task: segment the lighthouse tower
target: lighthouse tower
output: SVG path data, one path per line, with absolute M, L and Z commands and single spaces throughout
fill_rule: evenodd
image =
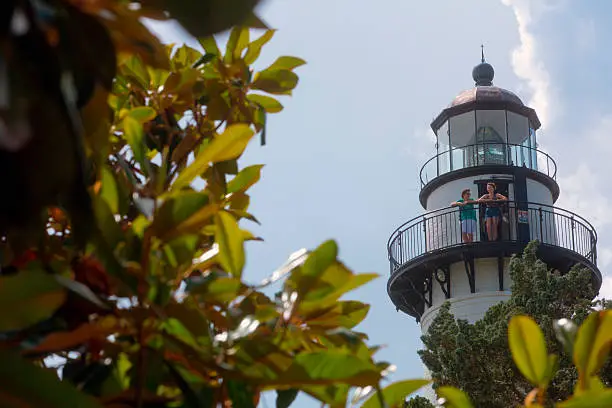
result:
M 480 319 L 490 307 L 509 297 L 510 279 L 508 267 L 511 255 L 521 252 L 530 240 L 540 240 L 538 256 L 552 268 L 564 273 L 577 263 L 584 266 L 591 272 L 594 288 L 601 287 L 601 275 L 597 267 L 596 232 L 592 225 L 580 215 L 554 206 L 561 192 L 556 180 L 557 168 L 554 159 L 538 149 L 536 134 L 541 125 L 536 112 L 525 105 L 514 93 L 493 85 L 494 69 L 482 56 L 482 62 L 473 69 L 474 88 L 462 92 L 430 123 L 436 137 L 437 154 L 426 162 L 420 170 L 421 187 L 419 199 L 426 212 L 406 222 L 395 230 L 388 241 L 388 254 L 391 272 L 387 287 L 388 294 L 397 309 L 415 318 L 420 323 L 423 334 L 427 331 L 440 306 L 447 300 L 455 317 L 473 322 Z M 486 193 L 489 182 L 495 183 L 497 193 L 507 197 L 508 201 L 494 203 L 498 217 L 497 231 L 487 231 L 486 223 L 487 205 L 475 205 L 472 214 L 474 219 L 472 241 L 463 237 L 459 211 L 468 207 L 449 207 L 450 203 L 458 200 L 463 190 L 470 189 L 472 198 L 476 199 Z

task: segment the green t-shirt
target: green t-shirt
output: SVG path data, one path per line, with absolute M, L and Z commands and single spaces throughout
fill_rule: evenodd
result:
M 476 212 L 474 208 L 474 204 L 470 203 L 459 207 L 459 217 L 461 221 L 464 220 L 477 220 L 477 217 Z M 464 202 L 463 198 L 460 199 L 456 201 L 458 202 Z

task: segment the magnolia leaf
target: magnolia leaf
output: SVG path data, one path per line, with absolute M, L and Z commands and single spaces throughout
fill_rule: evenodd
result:
M 148 174 L 148 160 L 146 156 L 146 146 L 144 142 L 144 135 L 143 126 L 141 122 L 129 115 L 123 119 L 124 136 L 131 148 L 135 159 L 140 165 L 140 169 L 146 174 Z
M 174 182 L 172 187 L 177 190 L 188 186 L 196 177 L 205 172 L 211 162 L 219 162 L 227 160 L 235 159 L 241 155 L 254 134 L 253 130 L 247 124 L 234 124 L 226 128 L 223 134 L 217 136 L 198 154 L 196 158 L 188 167 L 181 171 L 178 177 Z
M 510 349 L 514 362 L 525 378 L 535 386 L 547 386 L 546 376 L 548 365 L 548 358 L 544 334 L 534 320 L 526 316 L 515 316 L 510 319 L 508 330 L 508 337 Z
M 290 406 L 295 400 L 300 390 L 292 388 L 285 390 L 276 390 L 277 395 L 276 402 L 276 408 L 289 408 Z
M 263 95 L 255 94 L 247 94 L 247 100 L 251 101 L 264 109 L 268 113 L 276 113 L 282 111 L 283 105 L 277 100 L 271 97 Z
M 101 179 L 102 185 L 100 195 L 105 200 L 109 207 L 110 211 L 114 214 L 119 214 L 119 192 L 118 188 L 117 183 L 113 174 L 107 166 L 103 166 L 101 172 Z
M 141 106 L 132 109 L 129 111 L 128 116 L 136 120 L 142 124 L 150 121 L 154 119 L 157 115 L 156 111 L 152 108 L 147 106 Z
M 231 194 L 237 192 L 243 192 L 253 185 L 258 182 L 261 176 L 261 170 L 263 167 L 263 165 L 253 165 L 247 167 L 243 169 L 228 183 L 227 188 L 227 194 Z
M 575 340 L 573 356 L 574 363 L 579 373 L 578 387 L 583 390 L 588 389 L 588 383 L 586 379 L 596 374 L 603 366 L 609 354 L 612 341 L 612 311 L 606 310 L 607 311 L 594 312 L 590 314 L 578 330 Z
M 176 19 L 182 27 L 195 37 L 206 37 L 226 30 L 233 26 L 240 25 L 246 22 L 249 17 L 251 17 L 253 9 L 259 0 L 212 0 L 204 2 L 197 0 L 186 0 L 178 2 L 174 0 L 161 0 L 155 3 L 160 3 L 160 9 L 169 12 L 171 18 Z
M 408 396 L 429 383 L 429 380 L 417 379 L 412 380 L 408 380 L 396 382 L 386 387 L 381 391 L 383 395 L 383 399 L 390 408 L 403 408 L 405 401 Z M 379 396 L 375 393 L 369 397 L 361 407 L 362 408 L 379 408 Z
M 226 46 L 226 51 L 224 59 L 224 62 L 229 63 L 233 62 L 235 59 L 239 59 L 242 52 L 247 46 L 249 43 L 249 30 L 247 27 L 237 26 L 232 29 Z
M 246 55 L 244 57 L 244 61 L 248 66 L 254 63 L 260 55 L 262 47 L 271 40 L 276 30 L 267 30 L 264 34 L 257 39 L 248 44 Z
M 50 317 L 64 304 L 67 294 L 65 289 L 60 285 L 55 276 L 40 270 L 25 269 L 14 275 L 0 277 L 0 332 L 24 329 Z
M 344 383 L 356 386 L 364 386 L 377 384 L 381 377 L 380 372 L 376 366 L 370 361 L 364 360 L 340 350 L 324 350 L 326 351 L 308 352 L 304 351 L 296 355 L 291 365 L 281 377 L 278 381 L 282 384 L 289 385 L 295 385 L 339 383 Z
M 101 404 L 95 399 L 78 390 L 67 381 L 61 381 L 54 371 L 39 367 L 21 357 L 18 352 L 6 349 L 0 349 L 0 390 L 0 400 L 3 406 L 26 408 L 102 408 Z
M 219 260 L 222 266 L 235 277 L 240 277 L 245 263 L 244 243 L 244 239 L 236 220 L 232 215 L 224 211 L 215 214 L 215 222 L 216 228 L 215 239 L 219 246 Z
M 568 400 L 554 405 L 559 408 L 608 408 L 612 406 L 612 389 L 602 389 L 604 390 L 591 391 L 573 396 Z
M 269 66 L 266 70 L 292 70 L 307 63 L 306 61 L 300 58 L 288 56 L 280 56 L 275 62 Z
M 276 69 L 274 70 L 265 70 L 257 73 L 251 85 L 251 88 L 264 91 L 273 94 L 288 94 L 297 86 L 299 79 L 297 75 L 290 70 L 282 69 Z
M 447 408 L 474 408 L 468 396 L 462 391 L 456 388 L 447 386 L 437 388 L 436 392 L 439 398 L 438 403 L 439 404 Z

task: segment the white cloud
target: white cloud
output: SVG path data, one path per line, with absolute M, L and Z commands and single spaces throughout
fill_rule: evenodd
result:
M 601 288 L 597 297 L 599 299 L 605 298 L 606 299 L 612 299 L 612 277 L 608 276 L 604 276 L 603 279 Z
M 525 81 L 532 94 L 528 104 L 537 111 L 542 123 L 543 128 L 553 120 L 550 107 L 551 95 L 550 76 L 543 62 L 537 58 L 538 46 L 534 35 L 530 30 L 531 26 L 537 22 L 541 15 L 564 4 L 564 2 L 544 2 L 540 0 L 502 0 L 503 4 L 512 8 L 517 21 L 520 44 L 512 53 L 512 66 L 515 73 L 519 78 Z

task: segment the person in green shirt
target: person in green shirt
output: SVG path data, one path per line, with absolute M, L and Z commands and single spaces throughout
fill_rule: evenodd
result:
M 461 199 L 458 200 L 450 204 L 452 207 L 459 206 L 459 217 L 461 225 L 462 237 L 463 242 L 470 243 L 468 242 L 473 242 L 474 235 L 477 227 L 477 215 L 474 206 L 474 204 L 478 202 L 471 198 L 471 193 L 470 189 L 466 189 L 461 192 Z

